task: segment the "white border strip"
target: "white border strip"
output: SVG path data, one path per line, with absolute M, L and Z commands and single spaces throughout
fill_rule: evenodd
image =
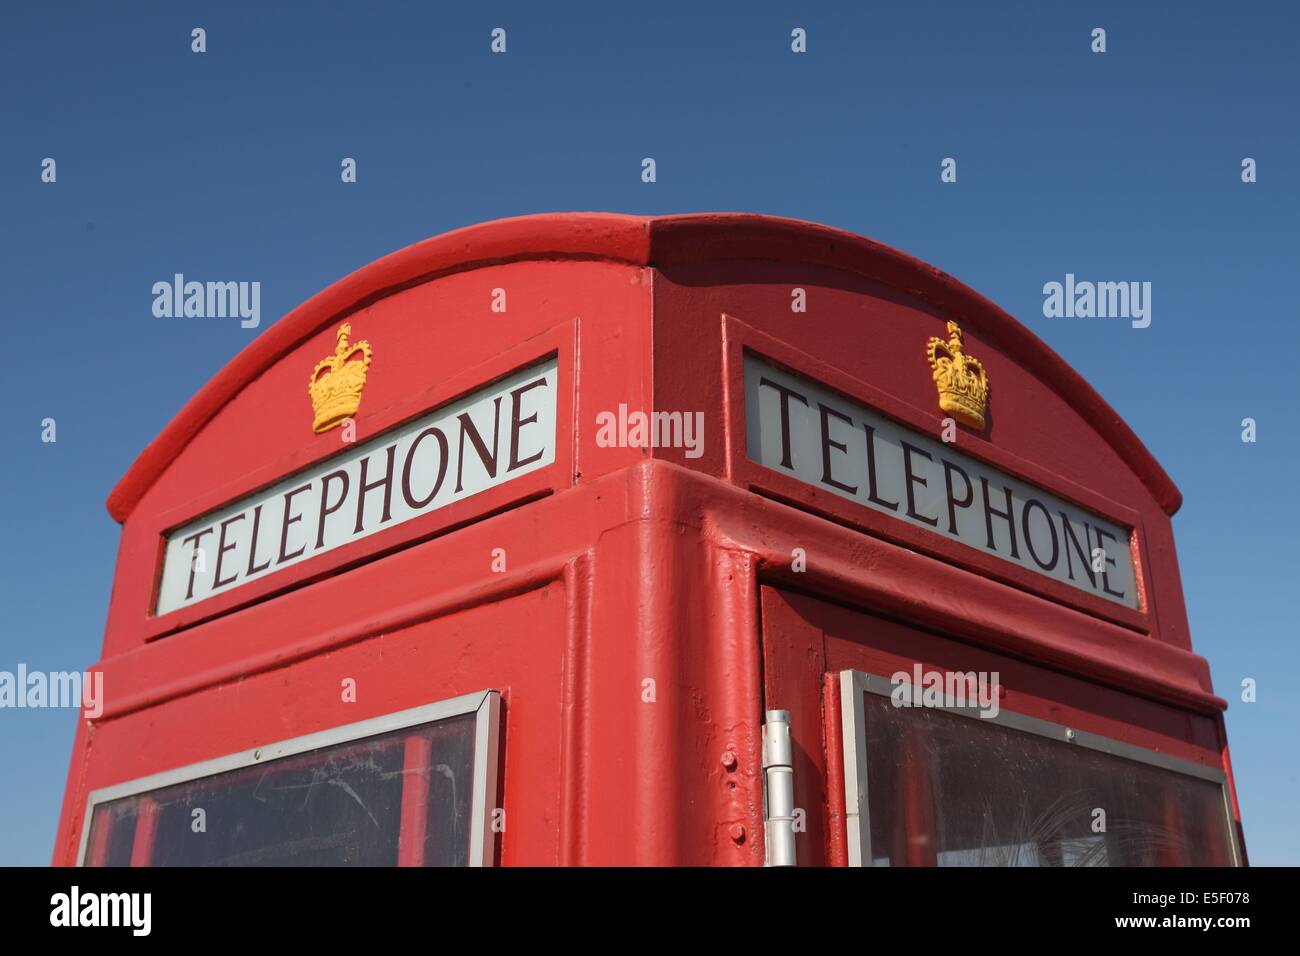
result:
M 843 749 L 843 767 L 845 790 L 845 812 L 847 831 L 847 845 L 849 866 L 869 866 L 872 860 L 868 793 L 864 695 L 858 681 L 861 672 L 846 670 L 840 673 L 840 685 Z
M 474 867 L 493 866 L 495 862 L 495 834 L 493 817 L 497 793 L 500 738 L 500 695 L 494 691 L 485 692 L 477 713 L 470 844 L 469 865 Z

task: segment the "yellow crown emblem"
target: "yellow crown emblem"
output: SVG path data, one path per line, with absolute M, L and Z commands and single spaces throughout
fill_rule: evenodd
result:
M 951 337 L 946 342 L 933 336 L 927 342 L 927 353 L 939 395 L 940 408 L 959 422 L 980 431 L 986 426 L 984 417 L 989 387 L 987 374 L 981 362 L 964 351 L 963 336 L 957 323 L 950 321 L 946 324 Z
M 367 340 L 349 344 L 350 324 L 344 322 L 337 331 L 337 345 L 334 353 L 317 364 L 310 378 L 309 391 L 314 410 L 313 430 L 317 433 L 323 432 L 353 416 L 359 407 L 372 354 L 371 347 Z

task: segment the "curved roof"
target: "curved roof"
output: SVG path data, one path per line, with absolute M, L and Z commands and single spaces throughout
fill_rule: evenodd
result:
M 972 325 L 1026 369 L 1053 386 L 1112 447 L 1140 479 L 1169 516 L 1181 506 L 1181 493 L 1133 431 L 1082 377 L 1033 333 L 989 300 L 941 270 L 879 242 L 817 223 L 755 214 L 709 213 L 651 217 L 603 213 L 552 213 L 510 218 L 473 225 L 420 241 L 374 261 L 325 288 L 269 327 L 201 388 L 140 455 L 111 492 L 106 505 L 113 519 L 124 523 L 148 489 L 204 425 L 247 384 L 308 337 L 359 308 L 408 287 L 451 273 L 519 260 L 596 259 L 646 266 L 717 260 L 773 260 L 811 264 L 858 274 L 905 292 Z

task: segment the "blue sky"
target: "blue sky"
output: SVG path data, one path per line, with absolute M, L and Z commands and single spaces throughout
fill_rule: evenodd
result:
M 0 11 L 0 232 L 6 441 L 0 477 L 0 670 L 78 670 L 98 659 L 119 534 L 103 500 L 132 460 L 201 385 L 258 333 L 236 323 L 154 319 L 150 286 L 175 274 L 262 282 L 262 328 L 335 279 L 406 243 L 477 221 L 538 211 L 753 211 L 811 219 L 880 239 L 951 272 L 1018 317 L 1075 366 L 1132 426 L 1181 487 L 1187 502 L 1174 522 L 1194 643 L 1210 662 L 1217 691 L 1232 701 L 1227 724 L 1253 863 L 1299 863 L 1297 737 L 1296 531 L 1295 350 L 1300 71 L 1293 50 L 1300 17 L 1293 3 L 849 3 L 459 4 L 374 2 L 349 4 L 7 3 Z M 49 862 L 76 716 L 66 710 L 0 710 L 0 864 Z M 1041 286 L 1070 272 L 1082 278 L 1152 282 L 1152 325 L 1140 331 L 1121 321 L 1043 318 Z M 359 183 L 340 184 L 341 157 L 358 159 Z M 490 55 L 489 31 L 507 29 L 508 53 Z M 790 53 L 791 28 L 808 30 L 808 54 Z M 942 158 L 958 159 L 958 182 L 939 183 Z M 1258 702 L 1239 702 L 1241 678 L 1258 680 Z M 208 53 L 190 53 L 192 27 L 207 29 Z M 1258 183 L 1241 183 L 1242 157 L 1258 160 Z M 1107 53 L 1090 53 L 1090 30 L 1107 29 Z M 39 441 L 43 418 L 58 420 L 58 443 Z M 640 160 L 656 158 L 658 182 L 640 182 Z M 40 182 L 42 158 L 56 158 L 58 183 Z M 1240 421 L 1256 418 L 1258 442 L 1243 444 Z

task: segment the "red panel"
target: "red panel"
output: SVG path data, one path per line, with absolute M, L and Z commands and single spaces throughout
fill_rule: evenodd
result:
M 150 864 L 158 820 L 158 805 L 156 801 L 145 796 L 139 802 L 130 863 L 134 867 L 145 867 Z
M 805 832 L 796 831 L 796 861 L 802 866 L 823 866 L 829 863 L 827 768 L 827 748 L 823 736 L 823 651 L 820 633 L 798 626 L 791 626 L 782 613 L 780 594 L 767 587 L 761 589 L 762 596 L 764 667 L 764 710 L 781 709 L 789 711 L 794 755 L 795 808 L 805 813 Z
M 1140 441 L 1087 382 L 1028 329 L 979 294 L 934 267 L 874 241 L 816 224 L 754 216 L 704 215 L 651 220 L 651 263 L 657 267 L 655 292 L 657 348 L 667 349 L 673 341 L 682 343 L 672 362 L 683 381 L 712 366 L 716 347 L 693 330 L 726 312 L 826 360 L 842 361 L 846 371 L 922 408 L 934 403 L 923 388 L 933 386 L 921 355 L 925 341 L 912 339 L 917 314 L 959 321 L 971 341 L 998 364 L 992 376 L 991 431 L 1007 446 L 1034 445 L 1070 454 L 1072 434 L 1042 433 L 1039 424 L 1058 425 L 1063 415 L 1050 416 L 1032 407 L 1038 401 L 1076 421 L 1123 463 L 1121 470 L 1137 480 L 1160 509 L 1172 515 L 1182 502 L 1180 493 Z M 809 293 L 808 312 L 791 312 L 791 288 L 804 287 Z M 1081 475 L 1090 480 L 1096 464 L 1076 454 Z
M 647 260 L 648 232 L 643 218 L 600 214 L 523 217 L 476 225 L 415 243 L 365 266 L 317 294 L 270 327 L 205 385 L 139 458 L 109 496 L 108 509 L 116 521 L 125 522 L 148 491 L 207 423 L 245 388 L 319 332 L 332 341 L 330 327 L 380 301 L 432 279 L 462 273 L 488 274 L 496 264 L 542 260 L 604 258 L 615 262 L 643 263 Z M 499 315 L 489 310 L 489 298 L 483 296 L 455 321 L 440 325 L 440 343 L 454 346 L 457 340 L 482 338 L 485 333 L 508 334 Z M 426 320 L 417 325 L 427 331 Z M 317 357 L 329 354 L 328 346 Z
M 545 264 L 523 262 L 448 276 L 392 295 L 349 317 L 354 340 L 367 339 L 375 351 L 356 421 L 358 442 L 552 353 L 559 355 L 557 461 L 551 466 L 160 618 L 149 618 L 161 557 L 162 536 L 166 530 L 344 449 L 341 428 L 313 435 L 306 384 L 317 361 L 331 350 L 335 326 L 325 327 L 243 388 L 215 413 L 150 487 L 123 531 L 118 580 L 110 610 L 106 656 L 182 627 L 338 571 L 388 551 L 571 484 L 583 474 L 594 476 L 644 457 L 640 449 L 597 447 L 589 429 L 580 440 L 574 424 L 635 395 L 636 383 L 648 381 L 648 357 L 631 330 L 643 323 L 649 310 L 649 284 L 639 269 L 608 263 L 570 262 Z M 594 370 L 585 377 L 581 408 L 575 398 L 578 355 L 587 355 Z M 507 313 L 490 313 L 489 306 L 496 288 L 507 290 Z M 600 314 L 604 322 L 583 321 L 583 314 Z M 445 316 L 439 329 L 428 317 Z
M 1000 676 L 1002 708 L 1223 769 L 1213 717 L 1196 715 L 1091 683 L 894 622 L 792 595 L 788 597 L 793 608 L 804 617 L 819 624 L 825 635 L 827 670 L 856 669 L 888 678 L 898 671 L 910 672 L 917 661 L 927 670 L 997 672 Z
M 811 511 L 971 569 L 985 577 L 1004 581 L 1145 633 L 1152 629 L 1148 613 L 1126 608 L 887 515 L 882 514 L 749 460 L 745 446 L 745 411 L 743 399 L 730 401 L 727 410 L 727 473 L 737 484 L 765 492 L 780 500 L 804 505 Z M 743 356 L 746 352 L 776 360 L 796 373 L 838 390 L 849 398 L 879 410 L 916 431 L 937 437 L 942 427 L 940 414 L 923 412 L 841 372 L 831 366 L 752 329 L 724 315 L 728 391 L 731 396 L 743 396 Z M 1136 529 L 1140 541 L 1142 534 L 1140 514 L 1070 482 L 977 436 L 963 433 L 958 448 L 1030 483 L 1055 492 L 1119 524 Z M 1140 563 L 1135 572 L 1141 581 Z
M 354 542 L 339 547 L 195 604 L 149 619 L 143 627 L 149 640 L 335 573 L 407 545 L 452 530 L 469 522 L 567 487 L 573 474 L 572 447 L 573 390 L 572 381 L 575 328 L 570 325 L 548 331 L 523 346 L 510 349 L 491 361 L 414 398 L 396 402 L 371 415 L 357 415 L 358 442 L 380 434 L 412 416 L 447 403 L 494 380 L 554 353 L 559 358 L 556 459 L 553 464 Z M 159 528 L 154 590 L 148 600 L 154 602 L 166 531 L 318 462 L 306 450 L 249 473 L 234 482 L 211 490 L 150 522 Z M 328 454 L 339 454 L 337 431 Z M 319 446 L 313 441 L 310 452 L 319 453 Z
M 923 344 L 951 318 L 961 322 L 971 352 L 987 365 L 991 381 L 989 424 L 982 435 L 962 428 L 957 447 L 1138 529 L 1138 562 L 1147 613 L 1136 612 L 991 559 L 975 560 L 973 568 L 1185 648 L 1191 647 L 1169 519 L 1182 498 L 1157 464 L 1095 391 L 1023 326 L 976 294 L 948 294 L 960 284 L 932 268 L 859 238 L 823 230 L 820 244 L 802 243 L 770 222 L 732 238 L 705 237 L 705 223 L 660 225 L 685 245 L 669 255 L 660 250 L 655 280 L 655 408 L 666 410 L 704 410 L 708 439 L 703 456 L 690 460 L 673 448 L 656 455 L 687 467 L 749 483 L 843 521 L 962 563 L 973 556 L 956 545 L 835 497 L 822 510 L 808 486 L 745 462 L 739 343 L 762 342 L 758 349 L 862 399 L 921 432 L 936 435 L 941 421 Z M 807 292 L 808 312 L 791 312 L 791 289 Z M 697 261 L 682 253 L 708 246 Z M 723 325 L 736 330 L 724 346 Z
M 836 674 L 825 674 L 823 684 L 823 723 L 826 757 L 827 826 L 828 838 L 827 860 L 830 866 L 848 866 L 848 855 L 846 835 L 846 812 L 844 787 L 843 730 L 841 706 L 840 684 Z
M 419 867 L 424 866 L 428 816 L 429 764 L 432 751 L 432 742 L 430 738 L 416 735 L 407 739 L 404 746 L 403 780 L 400 815 L 399 866 Z
M 910 673 L 918 661 L 925 670 L 999 673 L 999 707 L 1224 770 L 1232 787 L 1231 768 L 1219 745 L 1221 717 L 1196 714 L 1104 687 L 899 623 L 787 591 L 763 588 L 764 646 L 783 649 L 766 654 L 765 684 L 782 692 L 779 705 L 796 713 L 818 698 L 807 687 L 813 674 L 823 674 L 822 726 L 812 729 L 794 725 L 801 749 L 812 750 L 812 741 L 824 739 L 828 759 L 821 776 L 825 784 L 829 863 L 847 865 L 844 850 L 842 738 L 837 674 L 849 668 L 888 678 L 899 670 Z M 897 856 L 917 865 L 932 865 L 934 849 L 927 782 L 915 774 L 924 771 L 925 760 L 910 761 L 903 785 L 918 798 L 907 803 L 909 843 L 895 848 Z M 1233 801 L 1233 817 L 1241 846 L 1240 814 Z
M 68 792 L 67 803 L 74 809 L 62 833 L 55 863 L 74 863 L 82 811 L 89 791 L 282 740 L 485 689 L 500 689 L 506 702 L 504 806 L 509 823 L 501 844 L 504 864 L 554 865 L 559 859 L 554 821 L 558 813 L 560 726 L 558 707 L 564 655 L 564 588 L 559 582 L 508 599 L 449 614 L 237 680 L 223 683 L 98 722 L 85 763 L 85 781 Z M 142 813 L 133 859 L 142 859 L 145 821 Z M 343 680 L 355 680 L 356 702 L 344 701 Z
M 690 267 L 703 268 L 710 282 L 723 282 L 716 264 L 750 259 L 763 265 L 747 269 L 748 282 L 771 283 L 779 270 L 776 263 L 803 264 L 804 274 L 833 272 L 861 277 L 881 288 L 899 290 L 946 314 L 962 317 L 976 331 L 995 339 L 1016 364 L 1035 371 L 1041 381 L 1052 383 L 1086 421 L 1104 437 L 1170 515 L 1178 509 L 1182 496 L 1137 438 L 1090 386 L 1044 343 L 991 302 L 942 271 L 873 240 L 810 222 L 744 214 L 704 214 L 653 218 L 585 213 L 530 216 L 479 224 L 419 242 L 372 263 L 326 289 L 275 324 L 210 381 L 141 456 L 109 498 L 109 512 L 123 523 L 159 476 L 205 424 L 236 394 L 308 337 L 345 316 L 418 283 L 461 272 L 482 271 L 498 263 L 596 259 L 665 268 L 682 284 L 699 284 L 700 278 Z

